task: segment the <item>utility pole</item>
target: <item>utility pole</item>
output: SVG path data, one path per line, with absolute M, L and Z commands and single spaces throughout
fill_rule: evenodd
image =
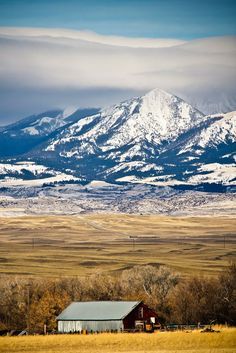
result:
M 133 247 L 133 250 L 135 250 L 135 236 L 129 236 L 130 240 L 131 239 Z
M 135 238 L 133 238 L 133 250 L 135 250 Z

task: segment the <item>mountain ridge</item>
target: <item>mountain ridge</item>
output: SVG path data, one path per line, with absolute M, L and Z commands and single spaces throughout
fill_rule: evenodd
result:
M 73 177 L 84 182 L 90 182 L 94 180 L 100 180 L 112 183 L 123 181 L 150 183 L 161 185 L 193 185 L 204 183 L 224 183 L 235 186 L 234 167 L 236 157 L 235 153 L 236 131 L 236 112 L 206 116 L 180 98 L 157 88 L 144 95 L 127 100 L 96 112 L 89 116 L 76 117 L 68 124 L 56 129 L 36 146 L 19 156 L 19 160 L 26 159 L 64 173 L 69 173 Z
M 100 110 L 97 108 L 90 108 L 86 109 L 74 109 L 68 116 L 67 110 L 53 110 L 30 116 L 8 125 L 1 127 L 0 132 L 0 157 L 11 157 L 26 153 L 50 137 L 50 135 L 64 126 L 71 124 L 76 120 L 78 120 L 90 114 L 93 114 Z

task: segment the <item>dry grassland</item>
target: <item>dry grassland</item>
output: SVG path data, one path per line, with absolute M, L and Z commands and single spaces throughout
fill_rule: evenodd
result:
M 100 214 L 100 215 L 66 216 L 33 216 L 10 218 L 0 218 L 0 273 L 13 275 L 42 276 L 58 277 L 63 275 L 70 276 L 91 274 L 95 271 L 114 273 L 132 266 L 142 264 L 162 264 L 167 265 L 184 274 L 200 273 L 214 275 L 231 261 L 236 259 L 236 220 L 231 217 L 184 217 L 117 215 Z
M 130 353 L 148 353 L 152 352 L 161 353 L 175 353 L 179 352 L 190 353 L 234 353 L 236 350 L 236 329 L 230 329 L 224 329 L 219 333 L 207 333 L 193 332 L 189 333 L 183 332 L 176 332 L 168 333 L 168 332 L 149 334 L 142 333 L 138 334 L 104 334 L 83 336 L 79 335 L 41 336 L 21 337 L 4 337 L 0 338 L 0 353 L 18 353 L 22 352 L 27 353 L 86 353 L 110 352 L 115 353 L 121 352 Z

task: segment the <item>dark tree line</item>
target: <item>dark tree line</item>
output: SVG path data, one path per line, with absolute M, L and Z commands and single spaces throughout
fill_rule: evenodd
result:
M 199 323 L 206 324 L 213 320 L 222 324 L 227 323 L 231 325 L 236 325 L 236 264 L 231 264 L 215 278 L 193 276 L 188 278 L 182 278 L 167 267 L 161 266 L 157 268 L 153 266 L 136 266 L 129 270 L 125 270 L 118 276 L 113 276 L 97 274 L 87 277 L 81 277 L 54 279 L 35 279 L 15 278 L 2 276 L 0 280 L 0 329 L 23 329 L 28 328 L 30 332 L 43 332 L 45 324 L 48 330 L 56 329 L 56 316 L 72 301 L 101 300 L 142 300 L 158 312 L 161 323 L 195 324 Z

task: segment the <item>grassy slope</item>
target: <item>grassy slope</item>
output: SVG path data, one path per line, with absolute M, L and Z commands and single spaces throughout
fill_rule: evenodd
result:
M 95 271 L 115 272 L 137 264 L 165 264 L 185 274 L 193 273 L 214 274 L 227 265 L 229 261 L 236 258 L 236 220 L 229 217 L 177 217 L 155 216 L 113 215 L 102 215 L 66 216 L 32 216 L 12 218 L 0 218 L 0 273 L 25 275 L 50 276 L 91 274 Z M 137 237 L 134 241 L 131 237 Z
M 236 351 L 236 329 L 225 329 L 219 333 L 209 333 L 191 332 L 193 333 L 179 332 L 170 333 L 166 332 L 151 334 L 104 334 L 83 336 L 77 335 L 45 336 L 19 337 L 0 337 L 0 353 L 17 353 L 21 352 L 28 353 L 83 353 L 108 352 L 116 353 L 117 352 L 124 352 L 129 353 L 133 352 L 146 353 L 152 352 L 161 353 L 167 352 L 204 353 L 232 353 Z

